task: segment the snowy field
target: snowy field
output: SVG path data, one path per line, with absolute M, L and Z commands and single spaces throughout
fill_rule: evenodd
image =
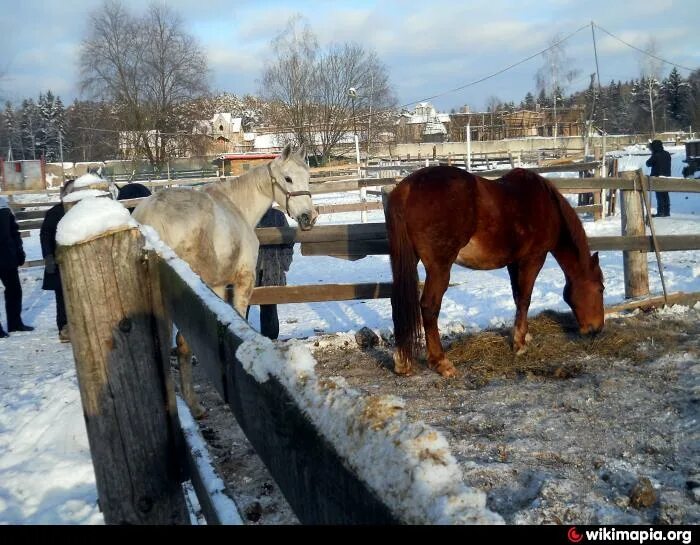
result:
M 23 320 L 36 328 L 34 332 L 14 333 L 0 343 L 0 523 L 21 524 L 99 524 L 103 521 L 96 504 L 97 496 L 70 345 L 58 343 L 53 293 L 41 291 L 42 268 L 22 269 L 21 279 L 24 292 Z M 455 285 L 449 289 L 443 301 L 440 324 L 443 333 L 512 323 L 514 311 L 507 270 L 473 271 L 454 267 L 451 280 Z M 378 330 L 392 328 L 389 300 L 371 300 L 284 305 L 279 307 L 281 339 L 300 338 L 335 332 L 351 332 L 365 326 Z M 359 261 L 349 262 L 327 257 L 301 257 L 298 245 L 288 277 L 288 284 L 391 282 L 388 256 L 369 256 Z M 700 234 L 700 194 L 671 193 L 671 217 L 656 219 L 656 234 Z M 666 282 L 669 291 L 700 291 L 700 251 L 663 253 Z M 556 263 L 550 256 L 539 276 L 532 296 L 531 315 L 546 309 L 568 309 L 562 299 L 564 277 Z M 621 252 L 601 252 L 600 262 L 605 276 L 605 302 L 609 305 L 625 299 Z M 584 217 L 584 225 L 589 236 L 620 235 L 620 215 L 595 223 Z M 621 170 L 632 170 L 643 165 L 649 154 L 641 147 L 638 154 L 620 157 Z M 358 223 L 359 212 L 322 216 L 318 223 Z M 42 259 L 36 231 L 24 241 L 28 260 Z M 653 255 L 649 253 L 650 290 L 657 295 L 662 290 Z M 679 176 L 685 149 L 681 147 L 672 147 L 674 176 Z M 319 203 L 353 199 L 346 194 L 323 196 L 314 200 Z M 369 213 L 370 221 L 383 221 L 382 211 Z M 251 310 L 250 321 L 256 327 L 259 321 L 256 307 Z M 0 319 L 5 323 L 4 300 L 0 305 Z

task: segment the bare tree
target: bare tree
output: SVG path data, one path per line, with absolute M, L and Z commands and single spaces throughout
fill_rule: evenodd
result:
M 640 60 L 641 79 L 645 93 L 648 97 L 652 136 L 656 136 L 654 110 L 655 107 L 654 100 L 658 95 L 660 84 L 662 66 L 662 62 L 659 58 L 658 46 L 655 37 L 650 37 L 644 50 L 645 51 Z
M 84 90 L 91 91 L 95 97 L 112 101 L 116 108 L 121 130 L 131 132 L 137 145 L 154 166 L 162 166 L 170 155 L 176 153 L 178 143 L 189 138 L 196 122 L 187 106 L 188 102 L 208 94 L 208 72 L 206 58 L 196 40 L 186 32 L 179 16 L 164 4 L 156 2 L 150 6 L 145 15 L 138 17 L 130 13 L 119 0 L 107 0 L 99 9 L 90 15 L 90 32 L 82 43 L 80 57 L 81 85 Z
M 565 43 L 562 38 L 561 34 L 557 34 L 550 40 L 548 49 L 543 52 L 542 56 L 544 60 L 543 64 L 538 70 L 535 77 L 538 90 L 542 93 L 550 95 L 552 100 L 554 119 L 554 137 L 556 146 L 557 130 L 558 125 L 557 116 L 557 110 L 558 104 L 562 99 L 567 87 L 579 73 L 579 70 L 571 67 L 574 61 L 567 56 Z
M 376 141 L 391 118 L 383 114 L 395 103 L 386 68 L 374 52 L 354 43 L 332 44 L 324 49 L 320 48 L 315 37 L 307 25 L 300 31 L 297 27 L 303 22 L 297 17 L 292 19 L 283 33 L 273 41 L 274 61 L 264 69 L 261 92 L 270 101 L 277 104 L 278 124 L 288 127 L 297 142 L 305 144 L 326 162 L 335 148 L 349 141 L 347 137 L 355 132 L 364 138 L 366 150 L 372 141 Z
M 261 95 L 276 105 L 274 119 L 277 125 L 283 127 L 296 144 L 309 146 L 313 143 L 308 139 L 309 131 L 308 127 L 313 93 L 314 73 L 318 51 L 318 43 L 308 24 L 298 15 L 289 20 L 285 28 L 272 42 L 272 60 L 264 69 L 261 81 Z

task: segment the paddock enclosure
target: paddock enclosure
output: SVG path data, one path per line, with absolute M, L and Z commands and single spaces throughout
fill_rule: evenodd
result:
M 87 425 L 105 519 L 110 499 L 117 505 L 112 521 L 184 522 L 177 484 L 191 477 L 208 520 L 223 522 L 193 464 L 186 463 L 186 444 L 177 424 L 172 382 L 168 377 L 170 320 L 189 338 L 198 361 L 197 374 L 205 374 L 221 405 L 226 405 L 271 474 L 263 492 L 279 489 L 301 523 L 473 523 L 516 522 L 600 523 L 697 523 L 700 519 L 696 498 L 697 429 L 693 429 L 698 375 L 697 312 L 644 314 L 622 319 L 600 338 L 608 347 L 585 345 L 576 358 L 562 349 L 563 362 L 550 353 L 534 351 L 529 360 L 515 360 L 507 352 L 490 364 L 486 354 L 498 354 L 497 344 L 508 343 L 503 331 L 448 333 L 449 353 L 461 374 L 455 381 L 440 379 L 421 367 L 413 379 L 396 378 L 387 366 L 393 342 L 386 331 L 375 348 L 356 350 L 352 336 L 336 335 L 274 344 L 262 338 L 194 276 L 187 266 L 146 234 L 127 226 L 63 248 L 62 260 L 66 273 L 69 321 L 76 334 L 74 349 L 85 406 L 94 408 Z M 700 249 L 700 235 L 647 236 L 643 223 L 645 191 L 660 189 L 689 192 L 699 190 L 686 180 L 650 179 L 634 172 L 629 178 L 556 178 L 560 190 L 599 195 L 581 214 L 605 213 L 614 200 L 605 191 L 620 188 L 624 235 L 588 238 L 592 249 L 627 251 L 625 290 L 635 297 L 648 293 L 647 259 L 632 259 L 648 251 Z M 129 438 L 142 440 L 156 426 L 165 431 L 155 446 L 163 457 L 157 485 L 149 485 L 132 500 L 117 492 L 134 488 L 127 478 L 107 475 L 118 463 L 98 444 L 108 435 L 107 406 L 122 425 L 129 403 L 105 397 L 103 380 L 116 390 L 140 395 L 155 392 L 166 408 L 158 423 L 147 422 Z M 350 225 L 319 225 L 304 234 L 293 228 L 257 230 L 262 245 L 291 241 L 301 243 L 301 255 L 337 256 L 342 267 L 353 268 L 352 261 L 388 252 L 382 222 Z M 390 283 L 374 282 L 255 289 L 253 304 L 383 298 L 389 295 Z M 389 190 L 399 176 L 369 179 L 329 180 L 314 188 L 318 194 L 365 187 Z M 555 337 L 557 347 L 584 342 L 568 334 L 566 319 L 545 316 L 535 346 Z M 151 369 L 152 386 L 119 378 L 132 360 Z M 87 290 L 106 303 L 88 309 L 77 296 Z M 637 339 L 647 357 L 615 350 L 616 344 L 628 347 Z M 215 442 L 222 435 L 204 421 L 200 425 Z M 695 302 L 693 295 L 669 294 L 669 301 Z M 245 510 L 243 516 L 253 523 L 259 508 Z M 164 496 L 171 503 L 153 508 L 153 498 Z M 635 330 L 637 338 L 623 334 L 625 329 Z M 676 356 L 663 357 L 660 346 Z M 641 397 L 619 395 L 637 391 Z

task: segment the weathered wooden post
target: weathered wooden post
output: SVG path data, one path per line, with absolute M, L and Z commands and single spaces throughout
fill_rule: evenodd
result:
M 595 206 L 593 213 L 593 217 L 594 221 L 602 220 L 603 214 L 603 190 L 597 190 L 593 192 L 593 203 Z
M 113 222 L 111 230 L 80 241 L 72 239 L 68 227 L 82 227 L 77 218 L 78 206 L 68 212 L 59 226 L 59 260 L 80 391 L 101 509 L 107 524 L 190 524 L 179 479 L 180 469 L 173 426 L 174 412 L 173 388 L 167 367 L 170 326 L 165 321 L 149 278 L 148 266 L 144 259 L 143 238 L 137 228 L 128 225 L 128 211 L 114 201 L 107 200 L 94 212 L 102 217 L 119 211 L 108 207 L 117 205 L 126 213 L 123 223 Z M 161 311 L 154 312 L 154 300 Z
M 625 288 L 625 298 L 644 296 L 649 294 L 647 251 L 629 250 L 623 252 L 623 265 Z M 644 224 L 641 188 L 638 181 L 635 181 L 635 190 L 621 190 L 621 230 L 623 236 L 645 236 L 645 224 Z M 623 179 L 637 180 L 637 172 L 624 172 L 621 174 Z

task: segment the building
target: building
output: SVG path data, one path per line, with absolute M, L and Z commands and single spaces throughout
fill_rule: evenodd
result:
M 396 142 L 401 143 L 442 142 L 447 140 L 451 120 L 448 114 L 438 113 L 430 103 L 426 102 L 422 102 L 417 104 L 412 112 L 405 112 L 401 114 L 396 122 Z

